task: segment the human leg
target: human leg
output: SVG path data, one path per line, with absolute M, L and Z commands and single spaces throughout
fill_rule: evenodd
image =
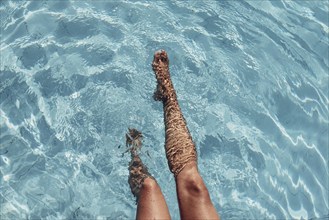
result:
M 129 165 L 129 177 L 128 182 L 130 186 L 131 190 L 133 194 L 136 198 L 137 206 L 136 219 L 170 219 L 169 211 L 163 195 L 159 186 L 156 181 L 149 173 L 146 166 L 142 162 L 138 154 L 138 150 L 141 148 L 142 134 L 135 129 L 129 129 L 129 133 L 126 134 L 126 144 L 129 149 L 131 153 L 131 161 Z
M 176 176 L 176 184 L 177 194 L 180 210 L 181 219 L 220 219 L 211 201 L 208 190 L 199 173 L 195 162 L 191 162 L 185 166 L 183 170 Z
M 155 53 L 152 65 L 157 81 L 157 89 L 154 95 L 155 100 L 162 101 L 164 111 L 165 133 L 165 148 L 170 170 L 174 173 L 181 217 L 184 219 L 190 218 L 197 219 L 218 219 L 219 217 L 210 199 L 208 191 L 197 169 L 197 158 L 196 149 L 182 113 L 178 103 L 177 96 L 174 87 L 170 78 L 169 67 L 169 60 L 166 52 L 162 50 Z
M 140 197 L 138 202 L 137 207 L 136 219 L 170 219 L 170 216 L 168 208 L 166 202 L 159 186 L 154 179 L 150 178 L 147 178 L 143 183 L 140 193 Z

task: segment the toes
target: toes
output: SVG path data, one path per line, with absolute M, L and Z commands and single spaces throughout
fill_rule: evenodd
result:
M 155 52 L 154 56 L 153 65 L 158 65 L 162 63 L 166 65 L 168 65 L 169 61 L 168 56 L 165 50 L 159 50 Z

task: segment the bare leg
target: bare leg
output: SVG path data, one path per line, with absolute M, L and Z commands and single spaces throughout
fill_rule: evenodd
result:
M 177 194 L 180 210 L 181 219 L 220 219 L 212 203 L 207 189 L 201 177 L 198 172 L 196 163 L 193 162 L 186 165 L 182 171 L 177 175 L 176 180 L 176 184 Z
M 135 129 L 129 129 L 129 133 L 126 134 L 126 144 L 129 149 L 131 153 L 131 161 L 129 165 L 129 177 L 128 182 L 130 186 L 132 193 L 136 197 L 137 207 L 136 219 L 170 219 L 169 211 L 163 195 L 159 186 L 153 177 L 149 173 L 146 166 L 142 162 L 138 154 L 138 150 L 141 148 L 142 136 L 141 132 L 140 132 Z
M 170 219 L 170 216 L 168 208 L 163 195 L 160 188 L 154 179 L 148 178 L 144 180 L 144 182 L 141 189 L 137 206 L 137 210 L 136 219 Z
M 179 106 L 176 93 L 170 77 L 169 68 L 169 60 L 165 51 L 162 50 L 155 53 L 152 65 L 157 81 L 157 89 L 154 95 L 155 100 L 162 101 L 164 110 L 165 134 L 166 132 L 165 143 L 165 148 L 170 170 L 174 173 L 181 217 L 183 219 L 220 219 L 210 199 L 208 191 L 197 169 L 197 158 L 196 149 Z

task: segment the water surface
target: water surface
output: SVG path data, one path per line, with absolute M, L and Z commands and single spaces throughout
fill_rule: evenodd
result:
M 328 218 L 329 211 L 328 192 L 328 123 L 329 119 L 328 56 L 328 1 L 203 1 L 20 1 L 0 1 L 1 22 L 0 115 L 1 119 L 0 176 L 1 219 L 134 219 L 136 206 L 127 183 L 129 155 L 121 155 L 125 150 L 125 133 L 128 127 L 134 127 L 144 132 L 143 160 L 160 185 L 174 220 L 179 218 L 173 175 L 169 171 L 164 151 L 164 129 L 161 103 L 153 101 L 152 97 L 156 84 L 150 65 L 155 51 L 161 48 L 168 51 L 172 77 L 181 107 L 198 150 L 199 169 L 208 187 L 213 203 L 223 219 L 293 219 Z

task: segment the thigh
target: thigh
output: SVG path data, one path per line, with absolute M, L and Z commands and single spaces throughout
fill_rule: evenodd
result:
M 180 172 L 176 178 L 176 182 L 177 194 L 179 205 L 181 219 L 220 219 L 211 201 L 208 190 L 201 177 L 197 169 L 196 163 L 193 162 L 189 164 Z
M 139 196 L 137 207 L 136 219 L 170 219 L 170 217 L 169 210 L 163 195 L 159 186 L 154 179 L 150 178 L 146 178 L 143 183 Z

